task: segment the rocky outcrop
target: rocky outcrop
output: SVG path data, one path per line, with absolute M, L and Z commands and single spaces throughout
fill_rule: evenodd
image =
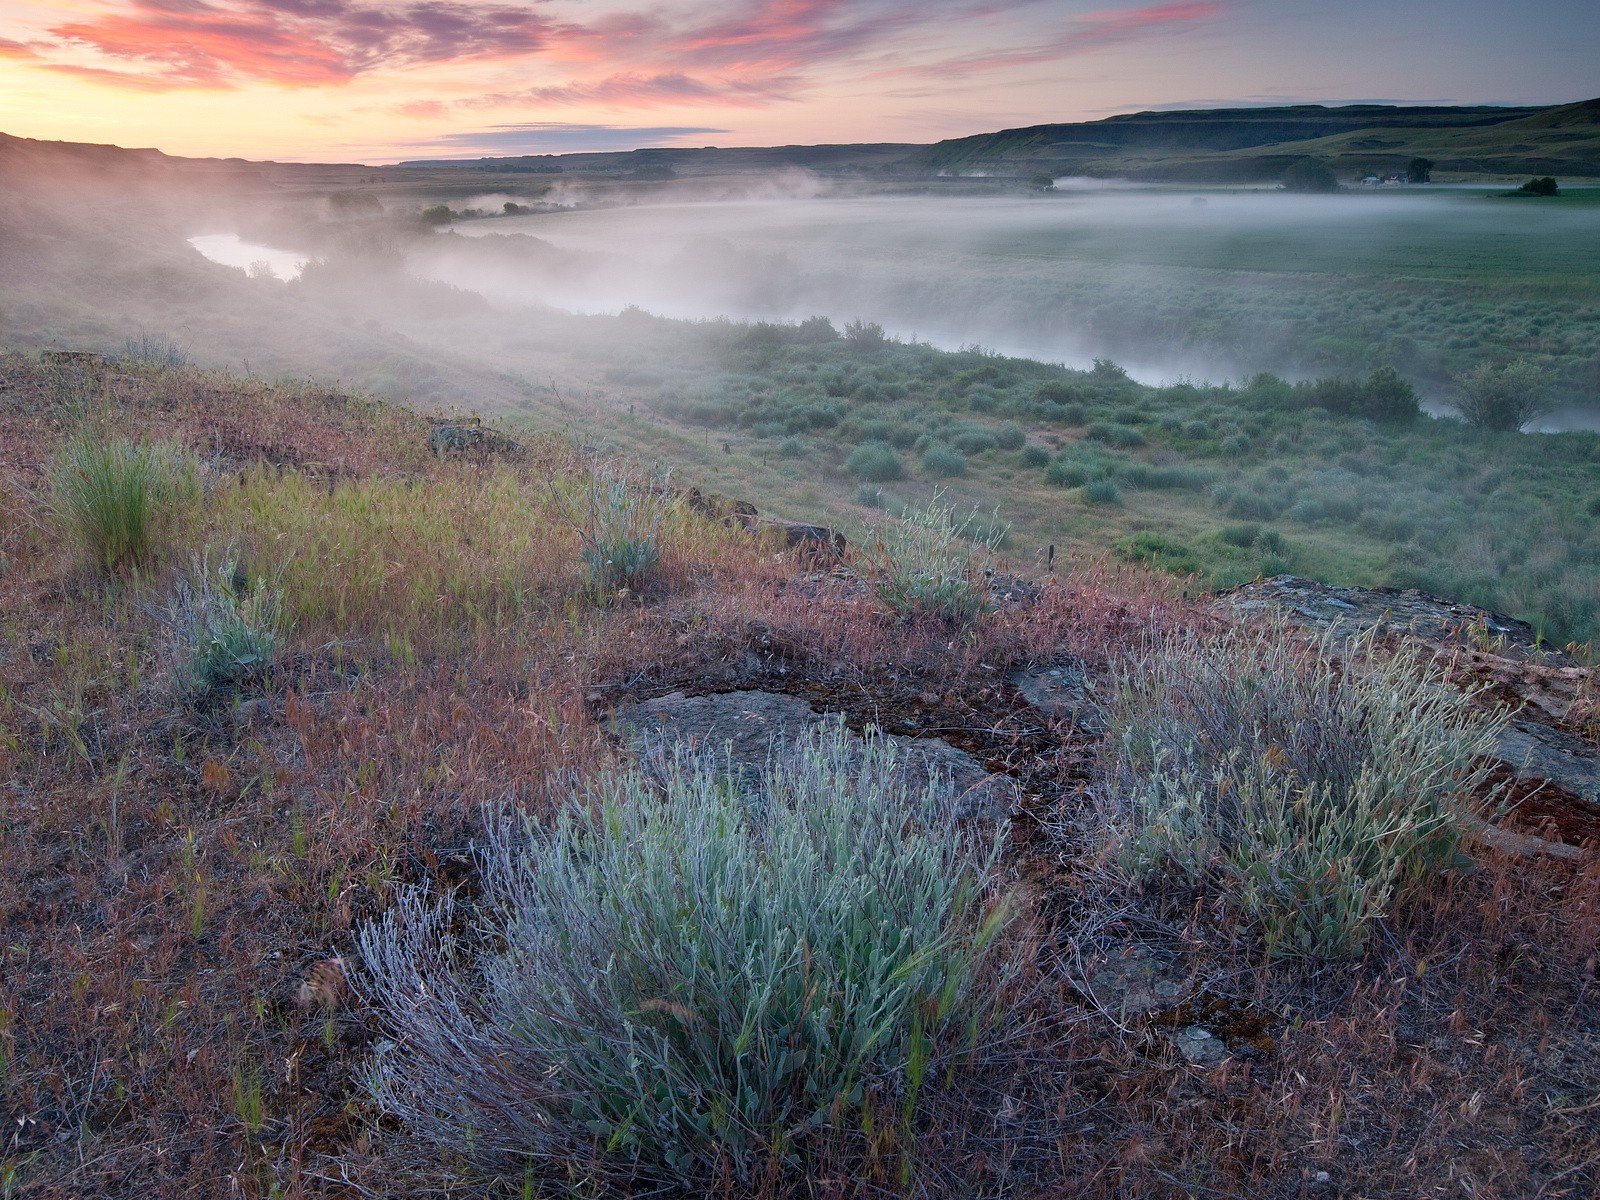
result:
M 755 690 L 696 695 L 680 692 L 616 708 L 608 724 L 637 751 L 664 742 L 668 747 L 691 749 L 713 755 L 737 771 L 759 768 L 807 732 L 838 717 L 823 713 L 799 697 Z M 1015 788 L 1007 777 L 992 775 L 974 758 L 937 737 L 888 737 L 902 752 L 902 768 L 908 785 L 918 789 L 937 777 L 949 780 L 955 797 L 952 816 L 958 819 L 1003 820 L 1015 798 Z
M 745 528 L 759 535 L 770 535 L 781 541 L 785 549 L 803 554 L 841 557 L 848 544 L 843 535 L 825 526 L 757 515 L 744 517 L 741 522 Z

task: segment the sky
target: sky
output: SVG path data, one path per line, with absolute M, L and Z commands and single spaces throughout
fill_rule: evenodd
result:
M 1547 104 L 1600 95 L 1600 0 L 1018 0 L 211 0 L 0 0 L 0 131 L 28 137 L 156 147 L 172 154 L 305 161 L 389 161 L 671 146 L 908 142 L 1156 108 L 1307 102 Z

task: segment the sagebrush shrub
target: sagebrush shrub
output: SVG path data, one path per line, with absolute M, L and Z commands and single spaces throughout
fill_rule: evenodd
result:
M 70 439 L 58 455 L 51 473 L 55 512 L 96 568 L 106 573 L 144 563 L 154 551 L 164 523 L 198 495 L 198 468 L 186 451 L 170 445 L 110 436 L 96 429 L 85 429 Z
M 1219 637 L 1171 636 L 1120 663 L 1106 701 L 1113 757 L 1106 793 L 1124 867 L 1134 879 L 1181 881 L 1254 922 L 1272 955 L 1332 959 L 1356 953 L 1400 890 L 1453 860 L 1466 815 L 1489 780 L 1484 759 L 1506 723 L 1476 706 L 1474 695 L 1446 684 L 1437 665 L 1411 650 L 1382 658 L 1367 634 L 1341 647 L 1331 635 L 1309 650 L 1280 628 L 1238 627 Z
M 926 505 L 906 509 L 899 520 L 884 527 L 878 544 L 876 590 L 880 599 L 901 616 L 930 615 L 964 625 L 977 619 L 988 607 L 991 587 L 984 560 L 1009 534 L 1009 525 L 998 520 L 982 520 L 976 510 L 960 518 L 937 490 Z
M 208 550 L 193 558 L 188 576 L 179 580 L 170 610 L 179 642 L 179 678 L 188 689 L 203 696 L 234 690 L 268 672 L 281 647 L 284 622 L 281 588 L 276 580 L 246 571 L 231 546 L 215 556 Z
M 872 735 L 862 744 L 834 725 L 817 730 L 756 774 L 730 774 L 712 758 L 680 754 L 592 781 L 547 828 L 507 818 L 495 823 L 480 854 L 483 890 L 474 900 L 475 927 L 467 933 L 468 910 L 414 889 L 358 937 L 365 968 L 361 982 L 385 1031 L 368 1075 L 378 1106 L 432 1148 L 491 1177 L 522 1184 L 530 1171 L 612 1173 L 638 1183 L 703 1188 L 713 1180 L 802 1166 L 819 1134 L 848 1137 L 864 1128 L 909 1129 L 920 1088 L 952 1039 L 970 1046 L 985 1006 L 978 971 L 1004 928 L 1008 908 L 992 887 L 998 832 L 955 825 L 948 780 L 909 787 L 891 741 Z

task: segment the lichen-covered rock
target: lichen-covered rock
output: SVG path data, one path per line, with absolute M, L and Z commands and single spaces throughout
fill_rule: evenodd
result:
M 430 433 L 428 443 L 431 450 L 437 455 L 442 456 L 452 453 L 478 452 L 485 453 L 515 453 L 520 447 L 514 440 L 499 432 L 472 421 L 436 424 Z
M 734 772 L 759 768 L 807 732 L 839 717 L 819 712 L 803 699 L 762 691 L 737 691 L 695 696 L 681 692 L 617 708 L 612 715 L 609 726 L 638 751 L 659 743 L 706 753 L 726 762 Z M 906 782 L 920 788 L 936 777 L 950 780 L 955 798 L 951 815 L 957 819 L 1004 820 L 1017 794 L 1009 778 L 990 774 L 977 760 L 938 738 L 889 737 L 900 749 Z

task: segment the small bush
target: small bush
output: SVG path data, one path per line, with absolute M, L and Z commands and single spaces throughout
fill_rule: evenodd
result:
M 1046 481 L 1055 486 L 1067 488 L 1083 486 L 1092 478 L 1092 471 L 1084 462 L 1073 458 L 1061 457 L 1051 462 L 1044 473 Z
M 980 533 L 980 519 L 976 511 L 960 519 L 936 491 L 928 506 L 906 510 L 902 518 L 885 530 L 879 546 L 878 596 L 901 616 L 930 615 L 958 623 L 971 623 L 988 608 L 989 582 L 978 555 L 995 549 L 1010 528 L 997 520 L 982 523 L 988 533 Z
M 1113 757 L 1109 795 L 1124 868 L 1139 880 L 1178 880 L 1254 922 L 1272 955 L 1336 959 L 1361 950 L 1371 922 L 1387 912 L 1399 891 L 1453 860 L 1463 813 L 1489 778 L 1482 761 L 1505 723 L 1476 707 L 1473 697 L 1445 684 L 1438 666 L 1409 651 L 1385 660 L 1373 653 L 1371 634 L 1336 649 L 1330 638 L 1308 651 L 1280 628 L 1238 627 L 1217 638 L 1170 637 L 1119 666 L 1107 705 Z
M 1253 523 L 1243 523 L 1225 526 L 1218 535 L 1223 542 L 1229 545 L 1241 548 L 1248 548 L 1254 545 L 1261 534 L 1262 530 L 1260 525 Z
M 495 824 L 479 856 L 484 881 L 475 959 L 457 938 L 464 914 L 416 889 L 357 935 L 365 970 L 359 981 L 386 1029 L 368 1076 L 379 1107 L 442 1157 L 470 1164 L 489 1182 L 523 1189 L 542 1169 L 561 1180 L 573 1169 L 609 1174 L 630 1193 L 647 1183 L 706 1195 L 712 1183 L 804 1168 L 817 1143 L 876 1127 L 880 1148 L 915 1122 L 922 1081 L 949 1069 L 989 1023 L 978 973 L 1006 926 L 1007 905 L 992 902 L 997 832 L 968 830 L 950 818 L 954 798 L 947 781 L 909 787 L 892 743 L 873 734 L 860 745 L 836 725 L 818 731 L 751 778 L 684 755 L 604 777 L 584 788 L 550 827 L 508 820 Z
M 964 455 L 980 455 L 995 450 L 998 445 L 998 439 L 987 430 L 968 430 L 957 432 L 953 443 L 956 449 Z
M 876 351 L 882 349 L 889 340 L 882 326 L 875 322 L 867 322 L 860 319 L 849 321 L 843 328 L 844 339 L 854 349 L 864 351 Z
M 52 473 L 55 512 L 96 568 L 106 573 L 143 564 L 152 554 L 164 524 L 198 497 L 198 467 L 186 451 L 168 444 L 137 442 L 86 429 L 72 438 L 57 457 Z
M 180 368 L 188 365 L 189 359 L 186 351 L 169 337 L 142 334 L 137 337 L 126 339 L 122 349 L 115 357 L 123 364 L 164 369 Z
M 781 439 L 776 447 L 776 452 L 780 458 L 805 458 L 810 450 L 804 438 L 790 435 Z
M 584 491 L 584 506 L 578 526 L 581 543 L 580 552 L 590 589 L 598 597 L 608 597 L 623 591 L 638 591 L 649 582 L 662 556 L 665 526 L 673 504 L 657 492 L 645 490 L 608 465 L 593 472 Z
M 1142 432 L 1128 425 L 1117 423 L 1095 422 L 1088 427 L 1085 434 L 1087 438 L 1120 448 L 1134 448 L 1145 445 L 1146 439 Z
M 213 560 L 209 551 L 193 559 L 189 576 L 180 580 L 170 610 L 179 643 L 178 675 L 186 689 L 204 695 L 233 691 L 264 675 L 280 651 L 283 624 L 281 590 L 276 582 L 244 570 L 235 551 L 230 547 Z
M 1112 506 L 1121 504 L 1122 499 L 1120 491 L 1111 480 L 1103 478 L 1090 480 L 1083 488 L 1083 499 L 1087 504 Z
M 935 442 L 927 447 L 922 455 L 921 462 L 924 472 L 941 477 L 952 477 L 964 474 L 966 469 L 966 459 L 956 448 L 943 443 Z
M 886 482 L 904 478 L 904 469 L 901 461 L 893 446 L 886 442 L 874 440 L 865 442 L 852 451 L 845 461 L 845 468 L 861 479 L 873 482 Z
M 1022 428 L 1014 423 L 1009 422 L 999 428 L 995 436 L 996 443 L 1000 449 L 1010 452 L 1021 450 L 1026 442 L 1026 433 Z

